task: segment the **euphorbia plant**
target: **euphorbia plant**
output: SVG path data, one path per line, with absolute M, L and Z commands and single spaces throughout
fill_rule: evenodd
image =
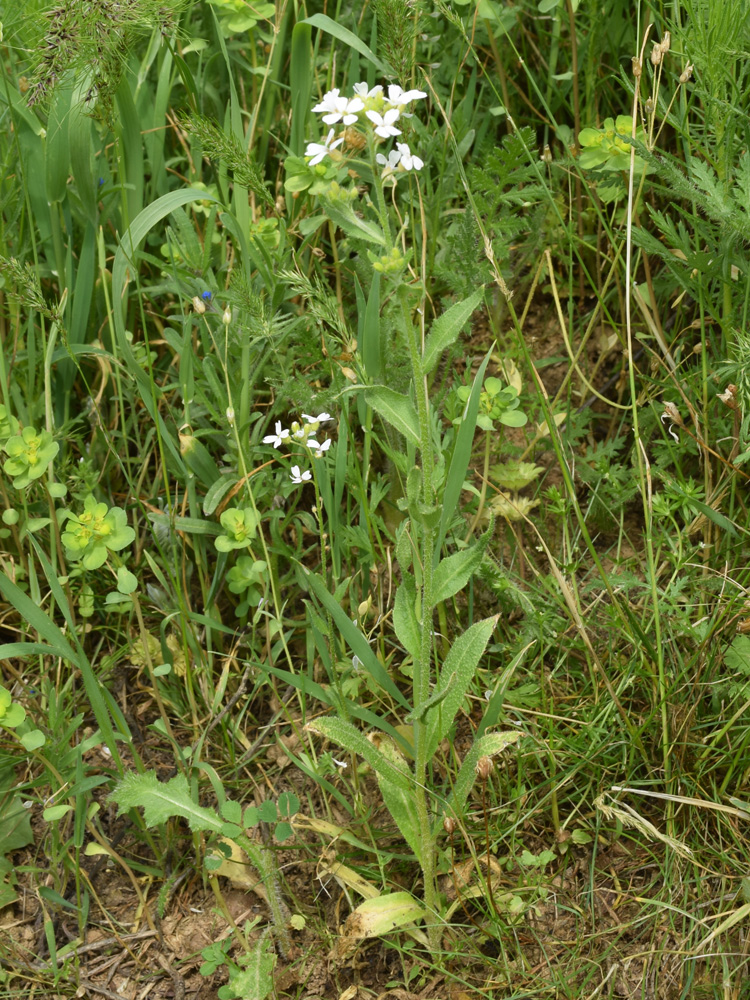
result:
M 367 761 L 375 772 L 386 805 L 421 866 L 424 886 L 424 915 L 432 948 L 439 945 L 441 920 L 436 878 L 437 842 L 445 820 L 462 815 L 480 759 L 497 754 L 517 738 L 517 733 L 490 733 L 477 739 L 463 762 L 447 796 L 432 786 L 430 764 L 442 740 L 448 735 L 497 621 L 495 616 L 470 624 L 440 659 L 436 653 L 433 622 L 435 609 L 463 589 L 481 562 L 490 533 L 453 555 L 442 556 L 442 543 L 459 498 L 470 456 L 487 357 L 467 395 L 466 405 L 451 455 L 438 456 L 432 428 L 438 423 L 428 389 L 429 375 L 483 300 L 482 289 L 441 314 L 425 337 L 420 320 L 427 310 L 424 282 L 409 272 L 409 256 L 385 199 L 384 185 L 393 185 L 398 177 L 417 184 L 416 172 L 425 165 L 403 142 L 387 158 L 379 151 L 383 141 L 402 133 L 398 126 L 405 107 L 427 95 L 419 91 L 357 87 L 351 100 L 332 90 L 314 110 L 324 112 L 324 123 L 360 127 L 363 142 L 346 144 L 367 151 L 372 179 L 371 202 L 356 216 L 352 206 L 357 193 L 334 186 L 320 199 L 331 220 L 348 233 L 378 247 L 368 254 L 374 275 L 360 333 L 361 367 L 366 403 L 402 435 L 415 462 L 407 477 L 403 509 L 407 515 L 397 550 L 402 580 L 392 609 L 395 635 L 412 661 L 413 690 L 408 697 L 397 687 L 364 637 L 331 594 L 325 580 L 311 574 L 309 584 L 359 662 L 399 706 L 400 717 L 395 725 L 379 717 L 379 729 L 366 735 L 344 718 L 322 718 L 308 724 L 308 729 L 330 739 Z M 411 370 L 411 389 L 406 395 L 388 386 L 381 340 L 380 281 L 389 282 L 398 333 L 406 340 Z M 394 893 L 394 912 L 406 912 L 411 921 L 420 910 L 403 906 L 402 893 Z M 514 412 L 517 401 L 503 397 L 501 411 Z M 329 135 L 329 155 L 341 156 Z M 318 158 L 321 149 L 308 147 L 308 157 Z

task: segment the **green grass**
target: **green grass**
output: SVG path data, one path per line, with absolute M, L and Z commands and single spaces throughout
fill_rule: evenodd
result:
M 0 4 L 3 62 L 0 197 L 0 658 L 0 981 L 5 996 L 74 996 L 77 989 L 141 990 L 157 966 L 177 990 L 204 985 L 221 997 L 377 995 L 396 989 L 452 997 L 747 997 L 750 680 L 746 490 L 750 449 L 748 51 L 746 4 L 534 2 L 424 5 L 385 0 L 360 8 L 213 2 Z M 372 88 L 419 90 L 395 121 L 400 135 L 380 138 L 389 106 Z M 328 125 L 314 109 L 334 87 L 347 98 L 363 97 Z M 105 979 L 113 942 L 126 942 L 136 960 Z M 396 141 L 410 150 L 382 172 Z M 311 160 L 331 128 L 334 147 Z

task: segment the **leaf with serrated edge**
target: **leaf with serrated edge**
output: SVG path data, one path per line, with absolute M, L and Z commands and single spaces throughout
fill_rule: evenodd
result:
M 474 677 L 476 670 L 499 616 L 495 616 L 475 623 L 454 641 L 447 655 L 441 670 L 439 688 L 447 691 L 444 699 L 429 709 L 426 718 L 427 732 L 427 759 L 431 759 L 441 741 L 447 734 Z
M 323 718 L 307 724 L 305 729 L 319 734 L 343 747 L 350 752 L 362 757 L 372 767 L 374 771 L 399 788 L 406 791 L 412 790 L 413 786 L 409 773 L 395 766 L 358 730 L 351 723 L 335 718 Z
M 167 782 L 160 782 L 153 771 L 141 774 L 128 774 L 108 797 L 118 805 L 118 815 L 132 808 L 140 807 L 144 808 L 144 819 L 148 828 L 164 823 L 173 816 L 180 816 L 186 820 L 191 830 L 196 831 L 207 830 L 219 832 L 222 826 L 222 821 L 214 811 L 198 806 L 191 797 L 187 780 L 184 775 L 178 775 Z
M 484 294 L 484 289 L 480 288 L 468 298 L 453 305 L 440 316 L 433 323 L 426 341 L 422 364 L 424 373 L 428 374 L 436 364 L 442 352 L 455 341 L 464 325 L 482 302 Z

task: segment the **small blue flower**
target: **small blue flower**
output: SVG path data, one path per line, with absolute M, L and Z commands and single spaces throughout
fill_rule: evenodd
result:
M 104 185 L 105 181 L 103 177 L 100 177 L 98 181 L 98 186 L 100 187 Z
M 212 292 L 207 290 L 202 293 L 202 299 L 206 301 L 210 301 L 212 298 Z

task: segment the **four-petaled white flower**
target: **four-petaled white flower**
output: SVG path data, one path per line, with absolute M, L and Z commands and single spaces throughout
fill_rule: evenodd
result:
M 396 108 L 401 108 L 415 100 L 428 97 L 426 93 L 415 89 L 405 91 L 398 85 L 393 84 L 388 87 L 388 94 L 386 98 L 387 103 Z
M 331 414 L 324 412 L 314 417 L 307 414 L 302 414 L 303 419 L 309 424 L 319 424 L 323 422 L 326 422 L 332 419 Z
M 330 129 L 327 137 L 323 143 L 308 143 L 305 153 L 305 157 L 310 157 L 309 166 L 315 166 L 319 163 L 337 147 L 343 143 L 344 139 L 342 137 L 333 141 L 335 133 L 334 129 Z
M 289 437 L 289 429 L 282 429 L 282 425 L 280 421 L 275 421 L 275 433 L 266 436 L 262 439 L 264 444 L 272 444 L 276 448 L 280 448 L 284 440 Z
M 293 466 L 291 469 L 291 473 L 290 477 L 292 482 L 296 484 L 300 484 L 305 481 L 308 481 L 312 479 L 312 474 L 309 470 L 301 471 L 299 466 Z
M 377 112 L 370 110 L 366 111 L 367 118 L 373 123 L 375 134 L 383 138 L 387 138 L 401 134 L 401 130 L 394 127 L 394 123 L 399 119 L 400 113 L 399 108 L 391 108 L 382 115 Z
M 400 165 L 405 171 L 420 170 L 424 165 L 423 160 L 417 156 L 411 153 L 410 146 L 406 143 L 398 143 L 396 144 L 400 157 Z
M 382 85 L 377 85 L 369 90 L 366 82 L 361 82 L 354 85 L 353 88 L 354 93 L 363 100 L 369 98 L 373 98 L 382 94 Z
M 315 106 L 314 112 L 325 112 L 322 120 L 327 124 L 331 125 L 341 121 L 346 125 L 354 124 L 357 120 L 357 113 L 362 110 L 364 106 L 363 102 L 359 96 L 350 99 L 340 96 L 340 90 L 336 89 L 325 94 L 322 102 Z

